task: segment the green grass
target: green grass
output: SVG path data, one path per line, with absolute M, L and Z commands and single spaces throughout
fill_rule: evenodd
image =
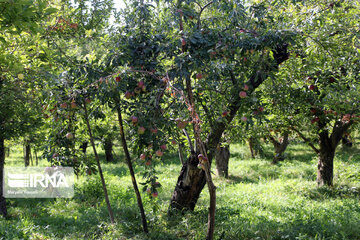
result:
M 317 159 L 308 147 L 301 144 L 291 144 L 287 152 L 287 160 L 276 165 L 271 165 L 272 146 L 265 146 L 265 157 L 252 159 L 246 146 L 232 145 L 228 179 L 214 176 L 214 181 L 217 188 L 217 202 L 215 239 L 360 239 L 360 150 L 355 148 L 345 149 L 339 147 L 335 161 L 335 185 L 331 188 L 318 188 L 315 184 Z M 206 187 L 202 193 L 195 211 L 171 216 L 167 214 L 170 198 L 180 170 L 180 165 L 175 153 L 164 157 L 163 165 L 158 167 L 160 181 L 163 186 L 159 193 L 159 198 L 155 201 L 143 195 L 145 209 L 149 223 L 150 235 L 142 234 L 141 222 L 131 182 L 126 165 L 122 162 L 103 164 L 111 202 L 116 219 L 116 224 L 111 226 L 103 198 L 99 175 L 80 177 L 76 184 L 74 199 L 8 199 L 9 220 L 0 218 L 0 239 L 165 239 L 204 239 L 206 235 L 208 202 L 209 196 Z M 6 164 L 22 166 L 22 149 L 13 147 Z M 142 180 L 140 175 L 141 167 L 136 167 L 138 182 Z M 45 160 L 39 163 L 45 166 Z

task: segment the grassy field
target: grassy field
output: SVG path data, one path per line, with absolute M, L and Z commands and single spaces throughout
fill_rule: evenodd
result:
M 246 146 L 232 144 L 228 180 L 214 175 L 214 180 L 217 187 L 217 205 L 215 239 L 360 239 L 360 150 L 355 147 L 347 150 L 339 146 L 335 161 L 335 186 L 331 188 L 317 188 L 315 183 L 317 162 L 316 156 L 307 146 L 300 144 L 291 144 L 287 152 L 287 160 L 275 166 L 271 164 L 272 146 L 265 146 L 266 157 L 252 159 Z M 74 199 L 16 199 L 8 200 L 8 209 L 10 218 L 6 220 L 0 217 L 0 239 L 205 239 L 207 224 L 208 192 L 205 188 L 194 211 L 172 216 L 167 215 L 169 201 L 181 167 L 176 154 L 169 154 L 164 157 L 163 165 L 158 167 L 160 181 L 163 186 L 156 201 L 149 199 L 144 193 L 143 197 L 151 234 L 146 235 L 142 233 L 141 222 L 127 167 L 121 160 L 117 163 L 103 164 L 111 202 L 116 220 L 115 226 L 110 224 L 102 192 L 100 180 L 98 175 L 80 177 L 76 184 Z M 6 165 L 23 165 L 22 149 L 13 147 L 10 156 L 6 161 Z M 136 172 L 140 172 L 142 167 L 137 167 Z M 138 174 L 138 182 L 142 180 Z M 42 160 L 41 164 L 48 164 Z

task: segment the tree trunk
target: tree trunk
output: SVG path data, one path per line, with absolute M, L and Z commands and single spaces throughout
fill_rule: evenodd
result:
M 194 210 L 196 204 L 202 190 L 206 183 L 205 174 L 203 170 L 198 168 L 199 161 L 196 153 L 192 153 L 183 166 L 172 196 L 170 206 L 171 208 L 180 209 L 187 209 Z
M 255 155 L 254 150 L 252 138 L 249 138 L 248 143 L 249 141 L 249 147 L 251 154 L 252 159 L 255 159 Z
M 319 123 L 320 129 L 322 129 L 319 134 L 319 147 L 320 147 L 318 155 L 319 158 L 318 163 L 317 182 L 318 186 L 324 186 L 322 185 L 332 186 L 333 184 L 333 163 L 335 152 L 335 151 L 337 144 L 333 145 L 330 137 L 328 131 L 324 129 L 325 125 L 321 125 L 321 123 Z M 337 142 L 341 140 L 342 136 L 341 134 Z
M 271 136 L 269 138 L 272 143 L 274 147 L 275 153 L 273 158 L 273 162 L 271 163 L 275 164 L 279 162 L 284 160 L 283 152 L 284 153 L 289 143 L 288 136 L 289 135 L 288 132 L 285 132 L 284 135 L 280 141 L 278 141 Z
M 5 217 L 7 216 L 6 200 L 5 199 L 3 196 L 3 175 L 4 171 L 5 155 L 4 139 L 0 137 L 0 214 Z
M 125 154 L 125 158 L 128 166 L 132 181 L 134 190 L 136 195 L 137 201 L 141 216 L 142 220 L 143 227 L 143 231 L 148 234 L 148 227 L 145 213 L 139 189 L 136 181 L 136 177 L 134 172 L 132 163 L 126 140 L 125 135 L 122 116 L 121 111 L 120 104 L 118 99 L 115 100 L 117 106 L 116 107 L 117 112 L 118 116 L 119 128 L 122 146 Z
M 333 164 L 335 152 L 335 149 L 331 148 L 327 148 L 329 149 L 320 149 L 318 165 L 317 180 L 318 186 L 324 186 L 322 185 L 332 186 L 333 184 Z
M 184 162 L 183 149 L 183 145 L 184 144 L 180 143 L 178 145 L 178 150 L 179 158 L 181 162 L 182 165 L 184 165 L 185 160 Z
M 27 142 L 25 142 L 24 153 L 24 159 L 25 167 L 28 167 L 30 163 L 30 144 Z
M 216 152 L 215 158 L 217 173 L 220 176 L 222 176 L 226 178 L 228 177 L 228 166 L 230 155 L 229 147 L 227 146 L 225 147 L 220 147 Z
M 91 129 L 91 127 L 89 121 L 87 109 L 85 98 L 84 99 L 84 115 L 87 127 L 90 140 L 93 150 L 97 164 L 100 177 L 102 184 L 103 189 L 105 198 L 105 200 L 107 207 L 111 223 L 114 224 L 114 217 L 112 209 L 110 204 L 110 200 L 109 200 L 107 188 L 103 174 L 99 158 L 97 153 L 95 144 Z
M 113 143 L 111 139 L 110 138 L 106 138 L 104 142 L 105 155 L 107 163 L 108 162 L 113 162 L 114 158 L 113 157 Z
M 34 147 L 35 161 L 36 159 L 36 166 L 38 166 L 38 158 L 37 154 L 36 147 Z
M 318 186 L 324 186 L 322 185 L 333 186 L 333 176 L 334 162 L 333 164 L 336 148 L 344 135 L 353 122 L 351 121 L 348 122 L 338 121 L 335 122 L 330 136 L 325 124 L 320 121 L 318 122 L 319 128 L 319 144 L 320 148 L 318 152 L 319 159 L 318 164 L 317 180 Z

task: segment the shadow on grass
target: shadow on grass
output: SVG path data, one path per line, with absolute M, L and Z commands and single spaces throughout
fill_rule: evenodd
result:
M 317 201 L 322 201 L 330 199 L 347 199 L 352 198 L 359 199 L 360 201 L 360 189 L 356 187 L 351 187 L 347 185 L 337 185 L 339 186 L 329 187 L 326 186 L 322 187 L 317 187 L 309 189 L 303 190 L 302 191 L 298 193 L 307 198 Z
M 257 183 L 260 181 L 257 179 L 255 179 L 244 176 L 241 176 L 229 175 L 227 179 L 226 177 L 226 181 L 230 183 Z
M 341 146 L 343 147 L 339 147 L 337 153 L 337 158 L 344 162 L 350 162 L 359 163 L 360 161 L 360 149 L 356 148 L 355 146 L 351 147 L 347 147 Z

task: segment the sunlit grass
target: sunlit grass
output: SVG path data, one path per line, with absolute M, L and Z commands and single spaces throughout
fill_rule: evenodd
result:
M 247 146 L 232 145 L 228 179 L 214 175 L 214 181 L 217 188 L 216 239 L 360 239 L 360 149 L 343 149 L 339 147 L 335 161 L 335 184 L 333 188 L 318 188 L 315 183 L 317 162 L 316 155 L 306 146 L 298 143 L 290 145 L 287 154 L 287 160 L 276 165 L 271 164 L 272 149 L 270 145 L 264 147 L 266 157 L 251 159 Z M 74 199 L 16 199 L 8 200 L 9 220 L 0 219 L 0 238 L 9 239 L 205 239 L 207 225 L 208 191 L 204 188 L 195 211 L 171 216 L 167 214 L 170 198 L 181 167 L 176 153 L 165 156 L 163 165 L 158 166 L 159 180 L 163 186 L 156 201 L 143 194 L 145 209 L 149 222 L 150 232 L 148 236 L 142 233 L 140 217 L 127 168 L 122 159 L 115 163 L 103 163 L 110 199 L 116 219 L 116 224 L 111 226 L 103 197 L 99 175 L 82 176 L 77 180 Z M 13 147 L 7 162 L 8 166 L 23 166 L 22 147 Z M 138 183 L 142 181 L 140 173 L 141 167 L 136 167 Z M 47 166 L 47 162 L 43 160 L 39 164 Z M 117 148 L 118 158 L 122 157 Z

